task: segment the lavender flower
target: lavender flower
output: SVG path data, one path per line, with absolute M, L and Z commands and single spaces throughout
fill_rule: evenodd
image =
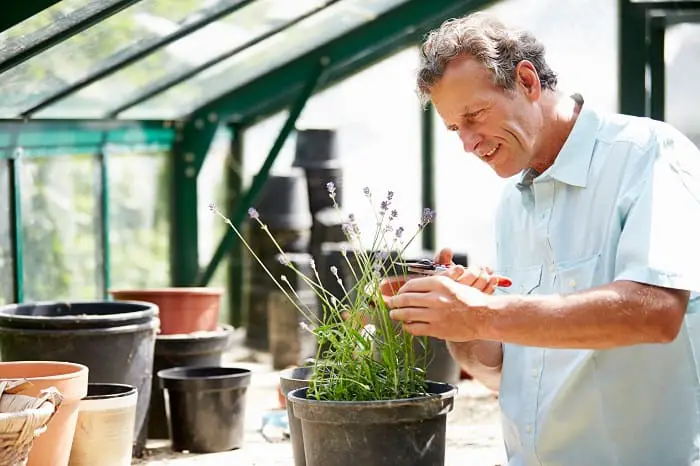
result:
M 336 189 L 335 184 L 331 181 L 326 184 L 326 187 L 330 197 L 333 198 L 335 198 L 336 194 Z
M 211 212 L 215 212 L 217 210 L 216 205 L 212 202 L 211 201 L 208 205 L 208 207 Z
M 338 270 L 336 266 L 332 265 L 331 267 L 330 265 L 330 270 L 332 274 L 336 277 L 338 277 Z
M 385 200 L 380 203 L 380 211 L 383 216 L 386 212 L 387 212 L 389 204 L 389 202 Z
M 255 208 L 251 207 L 248 210 L 248 214 L 250 218 L 254 220 L 258 220 L 259 218 L 259 214 L 257 210 Z
M 421 223 L 419 225 L 420 228 L 422 228 L 433 221 L 435 217 L 435 211 L 429 208 L 425 208 L 422 215 L 421 219 Z
M 364 187 L 363 190 L 363 194 L 364 192 L 365 196 L 370 197 L 371 195 L 371 193 L 369 187 Z
M 286 255 L 282 254 L 281 254 L 278 259 L 279 263 L 286 266 L 291 266 L 291 264 L 289 260 Z
M 390 190 L 390 191 L 387 192 L 387 201 L 389 201 L 389 202 L 393 199 L 394 195 L 394 192 Z
M 390 220 L 391 220 L 395 219 L 398 215 L 398 213 L 396 209 L 393 209 L 390 214 Z
M 401 226 L 397 228 L 395 232 L 395 235 L 397 239 L 400 239 L 404 231 L 404 227 L 402 226 Z

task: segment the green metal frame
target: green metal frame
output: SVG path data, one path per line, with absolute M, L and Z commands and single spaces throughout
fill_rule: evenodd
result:
M 34 121 L 22 122 L 14 120 L 0 120 L 0 160 L 7 159 L 9 164 L 11 201 L 10 206 L 11 247 L 13 259 L 13 285 L 15 301 L 20 302 L 24 301 L 24 256 L 22 228 L 23 220 L 21 201 L 22 187 L 20 173 L 22 161 L 30 157 L 69 156 L 75 154 L 89 154 L 98 158 L 99 180 L 99 191 L 98 198 L 100 230 L 100 257 L 96 258 L 100 264 L 102 293 L 106 299 L 110 284 L 109 193 L 108 155 L 104 149 L 106 144 L 114 144 L 148 152 L 160 152 L 170 150 L 176 137 L 172 122 L 164 121 L 139 122 L 133 121 L 106 120 L 84 121 Z
M 21 116 L 26 118 L 76 92 L 126 67 L 174 42 L 191 34 L 219 19 L 231 14 L 257 0 L 240 0 L 228 4 L 216 5 L 210 9 L 200 18 L 193 21 L 171 33 L 152 40 L 139 43 L 125 55 L 119 52 L 122 56 L 120 60 L 112 60 L 113 56 L 104 60 L 111 65 L 98 69 L 81 79 L 66 87 L 59 90 L 23 112 Z
M 113 0 L 113 3 L 82 19 L 82 20 L 63 29 L 58 33 L 44 38 L 30 45 L 24 49 L 0 63 L 0 74 L 26 61 L 44 51 L 50 48 L 104 20 L 141 0 Z M 79 10 L 76 14 L 80 14 Z
M 665 64 L 663 55 L 665 30 L 668 25 L 684 22 L 698 22 L 700 7 L 700 0 L 619 0 L 619 109 L 623 113 L 639 116 L 648 116 L 658 119 L 664 119 L 665 95 Z M 646 88 L 646 71 L 648 67 L 651 77 L 650 88 Z
M 12 5 L 6 5 L 0 18 L 0 31 L 4 31 L 41 12 L 59 2 L 61 0 L 24 0 L 20 1 L 12 2 Z
M 310 69 L 324 56 L 329 62 L 327 76 L 316 92 L 321 91 L 404 48 L 418 44 L 426 32 L 450 17 L 461 16 L 473 10 L 483 8 L 494 2 L 490 0 L 433 0 L 429 2 L 421 0 L 411 0 L 387 12 L 370 22 L 358 27 L 288 63 L 274 69 L 262 76 L 221 96 L 194 111 L 193 115 L 217 114 L 221 119 L 228 118 L 249 125 L 289 106 L 304 86 Z

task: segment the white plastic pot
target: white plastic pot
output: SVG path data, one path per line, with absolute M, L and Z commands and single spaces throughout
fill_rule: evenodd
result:
M 77 425 L 70 457 L 69 466 L 128 466 L 132 464 L 132 445 L 135 427 L 137 399 L 137 391 L 135 387 L 129 385 L 89 383 L 87 396 L 81 400 Z

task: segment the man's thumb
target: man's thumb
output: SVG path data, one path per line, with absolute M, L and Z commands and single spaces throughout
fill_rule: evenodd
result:
M 453 253 L 451 249 L 447 248 L 443 248 L 438 254 L 435 259 L 436 263 L 443 265 L 451 265 L 452 263 L 453 257 Z

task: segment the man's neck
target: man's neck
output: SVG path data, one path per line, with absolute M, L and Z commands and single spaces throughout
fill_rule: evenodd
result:
M 565 143 L 574 126 L 583 104 L 583 100 L 580 95 L 571 96 L 556 92 L 549 92 L 545 97 L 546 101 L 543 106 L 544 116 L 544 122 L 540 147 L 537 151 L 537 155 L 532 161 L 530 167 L 541 174 L 552 165 Z

